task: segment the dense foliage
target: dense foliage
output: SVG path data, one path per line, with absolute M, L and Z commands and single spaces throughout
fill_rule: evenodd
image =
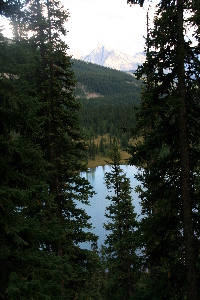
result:
M 139 190 L 142 203 L 144 217 L 141 223 L 142 236 L 145 247 L 146 268 L 148 268 L 148 276 L 145 276 L 146 290 L 141 299 L 193 299 L 199 299 L 199 292 L 197 284 L 199 277 L 199 163 L 199 132 L 200 127 L 199 110 L 199 30 L 195 32 L 194 37 L 197 42 L 193 44 L 185 35 L 189 26 L 196 25 L 194 29 L 199 28 L 198 7 L 199 1 L 164 1 L 159 3 L 157 12 L 154 19 L 154 27 L 148 30 L 148 35 L 146 41 L 146 51 L 147 59 L 143 66 L 138 69 L 137 74 L 139 79 L 145 74 L 145 79 L 137 125 L 133 132 L 137 136 L 143 136 L 143 140 L 130 150 L 132 157 L 129 163 L 140 164 L 143 168 L 137 177 L 143 183 L 143 188 Z
M 140 102 L 139 97 L 141 81 L 137 82 L 134 77 L 121 72 L 74 60 L 67 56 L 68 47 L 61 38 L 66 34 L 65 23 L 69 15 L 58 0 L 45 0 L 15 1 L 0 1 L 0 13 L 11 21 L 14 36 L 12 40 L 6 40 L 0 32 L 0 275 L 0 298 L 8 300 L 15 299 L 74 299 L 78 300 L 125 299 L 145 300 L 178 299 L 198 300 L 200 292 L 197 284 L 200 277 L 199 241 L 200 237 L 199 218 L 200 193 L 199 174 L 199 140 L 200 136 L 199 75 L 200 66 L 199 61 L 199 1 L 161 0 L 154 21 L 154 27 L 148 30 L 146 42 L 146 61 L 137 71 L 137 77 L 145 79 Z M 88 147 L 91 155 L 95 155 L 94 135 L 109 133 L 109 142 L 112 147 L 111 157 L 112 172 L 105 174 L 105 183 L 111 193 L 107 198 L 112 202 L 105 212 L 109 220 L 105 227 L 108 233 L 100 258 L 97 254 L 96 237 L 91 232 L 90 218 L 83 209 L 77 207 L 77 201 L 86 204 L 93 191 L 87 180 L 81 177 L 80 172 L 86 170 L 87 152 Z M 116 139 L 113 144 L 112 136 L 119 136 L 119 127 L 134 127 L 126 136 L 141 137 L 137 145 L 129 148 L 131 156 L 130 163 L 140 166 L 137 177 L 143 185 L 137 187 L 140 194 L 143 217 L 141 224 L 137 223 L 130 195 L 130 182 L 119 168 L 120 158 Z M 187 27 L 193 26 L 195 43 L 184 37 Z M 80 247 L 82 242 L 90 242 L 93 250 L 85 250 Z M 98 149 L 102 154 L 105 150 L 106 142 L 102 137 Z M 86 129 L 90 139 L 88 146 L 81 127 Z M 136 124 L 134 105 L 139 105 Z M 136 256 L 138 248 L 143 252 L 143 256 Z M 127 1 L 135 5 L 144 1 Z
M 118 136 L 120 139 L 125 134 L 118 128 L 125 127 L 129 127 L 133 125 L 135 121 L 135 107 L 139 104 L 140 98 L 141 82 L 138 82 L 135 77 L 127 73 L 107 68 L 77 60 L 72 60 L 73 64 L 72 66 L 77 80 L 76 91 L 76 97 L 79 98 L 83 105 L 81 112 L 81 122 L 85 129 L 89 137 L 95 136 L 100 134 L 101 135 L 108 133 L 112 136 Z M 126 140 L 128 141 L 130 137 L 130 133 L 126 133 Z
M 139 271 L 138 257 L 136 253 L 137 247 L 139 246 L 138 241 L 138 233 L 137 231 L 138 223 L 136 219 L 136 213 L 134 213 L 134 207 L 132 203 L 130 181 L 123 172 L 120 166 L 120 161 L 121 159 L 116 140 L 114 140 L 111 149 L 109 162 L 111 165 L 111 171 L 105 174 L 105 183 L 108 190 L 112 194 L 107 196 L 107 199 L 110 200 L 110 205 L 107 207 L 105 215 L 108 219 L 108 223 L 104 224 L 104 227 L 107 231 L 107 237 L 105 241 L 105 245 L 102 249 L 102 252 L 105 263 L 104 267 L 107 273 L 107 280 L 104 292 L 104 299 L 124 300 L 129 299 L 135 294 Z
M 8 43 L 3 37 L 0 45 L 1 63 L 0 68 L 1 72 L 0 89 L 1 96 L 0 159 L 0 193 L 1 197 L 0 204 L 0 263 L 1 272 L 0 287 L 1 299 L 87 299 L 98 299 L 98 289 L 92 288 L 93 276 L 97 265 L 92 262 L 99 259 L 94 251 L 81 249 L 80 243 L 90 241 L 95 244 L 97 239 L 90 231 L 91 226 L 89 218 L 83 209 L 76 208 L 75 200 L 87 203 L 88 198 L 93 192 L 88 182 L 80 176 L 80 171 L 86 169 L 86 143 L 79 123 L 78 114 L 80 107 L 80 102 L 74 98 L 75 79 L 71 68 L 70 58 L 66 55 L 67 47 L 61 39 L 60 34 L 65 34 L 64 24 L 68 16 L 59 1 L 37 1 L 28 1 L 21 14 L 19 10 L 12 10 L 11 20 L 14 25 L 14 39 Z M 30 29 L 32 34 L 28 39 L 27 33 Z M 90 289 L 88 293 L 88 282 L 90 282 Z

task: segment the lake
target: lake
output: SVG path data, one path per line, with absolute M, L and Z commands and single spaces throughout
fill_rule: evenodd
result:
M 107 206 L 109 206 L 110 202 L 106 197 L 109 193 L 104 183 L 104 176 L 106 172 L 110 172 L 111 169 L 110 166 L 100 166 L 89 171 L 91 172 L 82 173 L 82 177 L 85 177 L 90 183 L 93 187 L 96 193 L 93 197 L 89 199 L 91 205 L 89 206 L 82 204 L 77 204 L 82 207 L 83 207 L 89 216 L 91 216 L 90 222 L 91 222 L 93 227 L 92 232 L 99 236 L 98 247 L 103 244 L 106 237 L 106 231 L 103 227 L 103 223 L 106 223 L 108 219 L 105 216 L 105 211 Z M 134 191 L 136 186 L 138 185 L 138 181 L 133 177 L 137 172 L 136 166 L 130 166 L 122 165 L 121 168 L 126 174 L 126 178 L 130 178 L 130 182 L 132 190 L 131 197 L 132 195 L 132 202 L 135 207 L 135 211 L 139 219 L 141 208 L 139 202 L 138 194 Z M 88 249 L 88 245 L 84 243 L 85 244 L 81 246 Z

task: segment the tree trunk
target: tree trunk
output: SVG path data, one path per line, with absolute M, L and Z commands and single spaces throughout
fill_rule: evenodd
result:
M 178 28 L 177 36 L 178 56 L 178 81 L 179 109 L 179 119 L 180 141 L 180 149 L 181 171 L 181 189 L 183 208 L 183 225 L 184 229 L 185 251 L 186 274 L 187 290 L 187 300 L 198 300 L 196 272 L 195 255 L 194 234 L 192 215 L 190 176 L 189 149 L 188 139 L 187 132 L 187 115 L 186 102 L 185 79 L 184 56 L 184 46 L 183 23 L 183 0 L 177 0 L 177 6 Z

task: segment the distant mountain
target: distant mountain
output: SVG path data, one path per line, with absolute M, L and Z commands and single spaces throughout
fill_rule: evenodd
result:
M 138 53 L 133 56 L 129 55 L 117 50 L 110 49 L 107 47 L 98 43 L 97 47 L 88 55 L 84 56 L 82 55 L 78 52 L 73 53 L 73 58 L 79 59 L 84 61 L 93 63 L 102 66 L 122 71 L 136 70 L 138 65 L 142 64 L 145 60 L 145 55 L 142 53 Z

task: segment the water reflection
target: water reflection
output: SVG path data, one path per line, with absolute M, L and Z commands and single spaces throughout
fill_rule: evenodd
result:
M 78 203 L 78 206 L 84 208 L 87 213 L 91 218 L 90 222 L 92 223 L 93 228 L 92 232 L 99 236 L 98 244 L 99 248 L 101 244 L 103 244 L 106 237 L 106 231 L 103 227 L 103 223 L 106 223 L 108 219 L 105 217 L 105 213 L 106 207 L 110 204 L 106 197 L 108 195 L 108 191 L 104 183 L 104 177 L 106 172 L 110 172 L 111 167 L 107 165 L 103 167 L 101 166 L 95 168 L 91 168 L 88 172 L 80 174 L 81 176 L 86 178 L 90 183 L 93 187 L 96 193 L 93 197 L 89 199 L 90 203 L 90 206 Z M 137 171 L 136 167 L 132 166 L 123 165 L 120 166 L 128 178 L 130 178 L 130 182 L 132 190 L 132 193 L 131 193 L 133 205 L 135 206 L 135 211 L 140 218 L 141 208 L 139 202 L 138 194 L 135 193 L 135 188 L 139 182 L 134 177 Z
M 103 177 L 105 175 L 105 171 L 106 167 L 111 168 L 108 166 L 96 166 L 98 167 L 89 168 L 87 172 L 83 172 L 82 171 L 81 176 L 86 178 L 89 182 L 95 178 L 95 174 L 98 169 L 98 168 L 102 168 L 103 173 Z

